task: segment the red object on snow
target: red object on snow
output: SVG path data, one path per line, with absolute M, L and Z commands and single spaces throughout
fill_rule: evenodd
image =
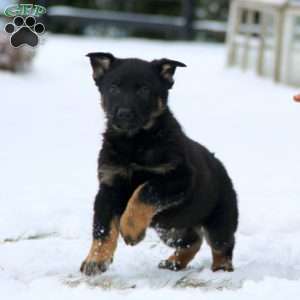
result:
M 294 96 L 294 100 L 297 102 L 300 102 L 300 94 Z

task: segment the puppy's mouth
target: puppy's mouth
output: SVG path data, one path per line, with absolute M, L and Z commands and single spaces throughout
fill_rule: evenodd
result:
M 112 121 L 111 123 L 111 127 L 116 131 L 122 133 L 128 134 L 129 135 L 133 135 L 137 133 L 142 127 L 141 123 L 136 121 L 128 122 L 124 122 Z
M 114 129 L 118 130 L 119 131 L 126 131 L 135 130 L 140 128 L 141 127 L 136 124 L 123 124 L 113 123 L 112 125 Z
M 135 115 L 134 117 L 129 120 L 121 120 L 111 115 L 107 115 L 109 123 L 109 127 L 111 127 L 114 131 L 125 134 L 130 136 L 134 135 L 140 131 L 141 130 L 146 130 L 150 129 L 153 125 L 155 118 L 152 118 L 151 115 L 146 117 L 147 116 L 139 116 Z

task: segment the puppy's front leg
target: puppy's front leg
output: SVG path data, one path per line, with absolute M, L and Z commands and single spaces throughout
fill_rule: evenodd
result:
M 142 188 L 143 190 L 144 185 L 140 185 L 134 192 L 129 201 L 126 209 L 124 213 L 121 218 L 120 226 L 120 230 L 123 237 L 126 243 L 127 244 L 134 245 L 143 239 L 145 234 L 146 228 L 150 225 L 152 218 L 156 213 L 156 209 L 155 205 L 143 202 L 140 195 Z
M 119 221 L 116 217 L 111 221 L 110 226 L 107 230 L 108 230 L 108 234 L 104 237 L 96 239 L 94 238 L 88 255 L 82 264 L 80 270 L 84 274 L 89 276 L 98 274 L 106 271 L 108 267 L 111 263 L 113 259 L 113 255 L 117 246 L 117 241 L 119 233 Z
M 119 234 L 119 224 L 121 212 L 120 207 L 121 198 L 120 191 L 115 187 L 105 185 L 101 185 L 95 200 L 93 226 L 93 241 L 88 255 L 82 264 L 80 270 L 85 274 L 89 276 L 104 272 L 112 262 L 114 253 L 117 246 L 117 242 Z
M 135 245 L 144 238 L 146 230 L 149 226 L 155 214 L 166 209 L 179 204 L 184 200 L 191 182 L 191 173 L 189 169 L 185 168 L 178 168 L 178 169 L 170 171 L 170 173 L 162 176 L 157 176 L 152 180 L 141 185 L 136 189 L 129 200 L 126 209 L 121 218 L 120 223 L 120 231 L 126 243 L 130 245 Z

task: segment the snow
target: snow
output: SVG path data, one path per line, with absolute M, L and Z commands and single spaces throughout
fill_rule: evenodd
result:
M 190 43 L 80 38 L 49 35 L 40 49 L 31 73 L 17 75 L 0 71 L 1 98 L 0 125 L 1 146 L 0 151 L 1 168 L 0 173 L 1 186 L 0 193 L 0 286 L 2 299 L 93 299 L 146 298 L 153 299 L 206 297 L 204 299 L 297 299 L 300 291 L 300 187 L 299 183 L 300 163 L 299 117 L 300 105 L 293 102 L 292 97 L 296 90 L 238 70 L 224 68 L 225 48 L 221 45 Z M 128 247 L 120 240 L 113 265 L 105 274 L 89 279 L 79 273 L 80 264 L 87 254 L 90 244 L 93 199 L 97 189 L 96 164 L 104 123 L 99 104 L 99 96 L 92 80 L 90 67 L 85 54 L 94 51 L 107 51 L 121 57 L 137 56 L 147 59 L 166 57 L 182 61 L 189 67 L 177 71 L 175 86 L 170 95 L 170 106 L 188 134 L 205 145 L 224 162 L 229 171 L 239 195 L 240 223 L 237 235 L 234 263 L 236 269 L 234 273 L 210 272 L 211 257 L 206 243 L 186 270 L 175 273 L 157 268 L 158 262 L 173 252 L 161 243 L 155 233 L 149 229 L 146 239 L 135 247 Z

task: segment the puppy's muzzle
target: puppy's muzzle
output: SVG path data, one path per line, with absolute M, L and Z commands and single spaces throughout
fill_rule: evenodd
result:
M 119 108 L 116 113 L 115 116 L 115 120 L 114 122 L 115 124 L 118 128 L 126 130 L 137 127 L 137 122 L 135 114 L 131 109 L 127 108 Z

